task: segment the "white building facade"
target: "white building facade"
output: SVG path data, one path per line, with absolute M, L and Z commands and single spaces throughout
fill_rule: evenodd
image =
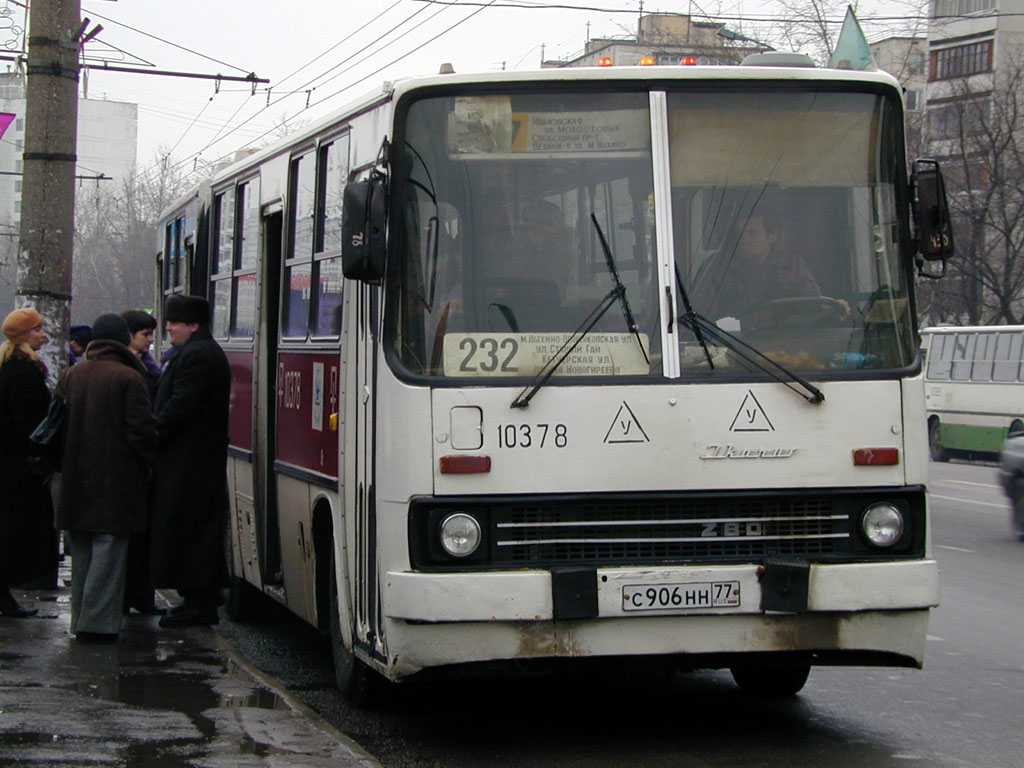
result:
M 76 175 L 79 179 L 75 195 L 80 198 L 94 191 L 100 184 L 102 191 L 111 190 L 125 179 L 135 166 L 138 140 L 138 108 L 136 104 L 98 99 L 80 99 L 78 106 L 78 123 Z M 0 111 L 15 116 L 0 142 L 0 308 L 13 306 L 16 283 L 16 259 L 21 211 L 26 102 L 25 94 L 26 78 L 21 72 L 0 73 Z

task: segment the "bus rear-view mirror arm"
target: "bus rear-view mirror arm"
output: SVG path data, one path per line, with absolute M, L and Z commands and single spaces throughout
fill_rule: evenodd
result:
M 911 177 L 911 190 L 916 231 L 917 250 L 921 257 L 928 261 L 944 261 L 954 256 L 954 248 L 950 214 L 943 177 L 937 161 L 930 159 L 919 159 L 913 162 Z

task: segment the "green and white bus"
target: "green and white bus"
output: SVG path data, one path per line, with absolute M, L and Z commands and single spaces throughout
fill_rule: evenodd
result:
M 972 327 L 932 327 L 921 332 L 927 362 L 925 380 L 930 453 L 933 460 L 945 461 L 952 455 L 997 454 L 1009 434 L 1024 431 L 1024 326 L 976 326 Z

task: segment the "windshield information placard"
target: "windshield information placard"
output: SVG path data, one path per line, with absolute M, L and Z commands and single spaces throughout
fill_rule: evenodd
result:
M 445 335 L 443 347 L 444 375 L 466 377 L 535 376 L 546 362 L 560 353 L 564 344 L 573 335 L 569 333 L 451 333 Z M 609 376 L 642 375 L 650 371 L 639 343 L 649 349 L 649 336 L 641 333 L 639 342 L 635 335 L 627 333 L 592 333 L 585 336 L 575 349 L 555 371 L 554 376 Z

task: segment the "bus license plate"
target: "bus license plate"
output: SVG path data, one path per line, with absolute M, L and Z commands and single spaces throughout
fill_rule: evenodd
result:
M 740 606 L 740 581 L 717 581 L 712 582 L 624 585 L 622 589 L 622 610 L 631 612 L 644 611 L 679 610 L 717 608 L 736 608 Z

